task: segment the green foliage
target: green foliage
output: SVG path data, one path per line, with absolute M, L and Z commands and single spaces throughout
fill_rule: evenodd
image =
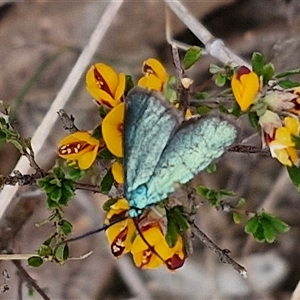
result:
M 119 199 L 115 199 L 114 198 L 107 200 L 103 205 L 102 207 L 105 212 L 108 212 L 111 208 L 111 206 L 115 204 L 118 200 Z
M 217 86 L 222 87 L 225 85 L 227 78 L 227 76 L 223 74 L 217 74 L 217 76 L 215 78 L 215 83 Z
M 260 127 L 259 122 L 259 118 L 257 114 L 255 113 L 257 112 L 250 112 L 249 111 L 248 116 L 249 121 L 253 128 L 256 128 L 254 129 L 259 130 Z
M 293 75 L 300 74 L 300 68 L 296 68 L 298 69 L 294 69 L 282 72 L 276 75 L 275 78 L 281 78 Z
M 202 91 L 204 92 L 199 92 L 194 95 L 195 98 L 199 100 L 205 100 L 209 97 L 209 93 L 207 92 L 206 92 Z
M 206 105 L 200 105 L 196 107 L 197 113 L 200 115 L 205 115 L 209 113 L 210 111 L 211 113 L 211 108 L 210 108 Z
M 100 188 L 100 192 L 107 194 L 111 189 L 114 183 L 114 179 L 112 174 L 111 169 L 109 169 L 104 177 L 101 182 Z
M 299 82 L 295 82 L 287 80 L 280 80 L 279 82 L 278 80 L 278 85 L 283 88 L 286 89 L 294 88 L 300 86 L 300 83 Z
M 70 179 L 66 179 L 62 168 L 57 167 L 53 169 L 53 173 L 48 175 L 41 179 L 37 181 L 38 186 L 44 190 L 47 195 L 47 199 L 48 207 L 51 209 L 62 206 L 66 206 L 70 200 L 74 195 L 75 189 L 75 185 L 74 181 Z
M 134 87 L 134 83 L 133 79 L 131 75 L 127 75 L 126 73 L 125 78 L 125 93 L 124 91 L 125 98 L 126 96 L 130 90 Z
M 300 193 L 300 168 L 293 165 L 292 167 L 287 166 L 287 170 L 290 178 L 292 182 L 295 186 L 297 189 L 298 193 Z
M 175 76 L 170 76 L 168 79 L 168 80 L 164 87 L 164 95 L 167 100 L 172 103 L 176 103 L 178 100 L 177 82 L 177 80 Z
M 222 189 L 220 191 L 216 191 L 212 189 L 210 189 L 205 186 L 199 185 L 196 189 L 197 194 L 206 198 L 212 206 L 217 207 L 217 208 L 221 206 L 222 200 L 227 197 L 231 197 L 236 195 L 235 194 L 233 191 L 230 191 Z
M 209 174 L 211 174 L 215 172 L 216 172 L 217 168 L 216 164 L 212 163 L 207 167 L 205 168 L 205 172 Z
M 261 53 L 257 52 L 254 52 L 252 56 L 252 67 L 254 72 L 258 75 L 263 77 L 263 81 L 265 85 L 274 75 L 275 69 L 274 64 L 270 63 L 265 64 L 264 58 Z
M 264 242 L 273 243 L 276 238 L 278 233 L 283 233 L 287 232 L 290 228 L 287 224 L 273 215 L 263 211 L 258 213 L 254 216 L 248 220 L 245 226 L 245 232 L 252 235 L 260 243 Z
M 167 227 L 166 240 L 168 244 L 171 248 L 174 247 L 178 238 L 178 234 L 180 234 L 187 231 L 188 230 L 190 226 L 181 206 L 176 206 L 166 211 L 168 212 L 167 213 L 167 217 L 168 221 Z
M 67 244 L 62 244 L 58 246 L 57 246 L 54 251 L 54 257 L 59 263 L 63 263 L 64 261 L 68 259 L 69 255 L 69 248 Z
M 40 256 L 33 256 L 29 257 L 27 261 L 29 266 L 36 267 L 38 267 L 42 265 L 44 261 L 43 260 Z
M 200 59 L 202 50 L 201 48 L 197 46 L 192 46 L 194 47 L 189 48 L 186 53 L 183 60 L 183 65 L 184 69 L 188 69 L 192 66 Z
M 97 159 L 104 160 L 110 160 L 114 159 L 114 155 L 106 148 L 102 149 L 99 153 L 98 152 Z

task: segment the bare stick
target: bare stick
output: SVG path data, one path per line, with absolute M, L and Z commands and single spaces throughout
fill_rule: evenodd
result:
M 25 281 L 39 293 L 43 299 L 47 300 L 51 300 L 47 294 L 44 291 L 36 282 L 28 273 L 23 267 L 21 264 L 21 262 L 17 260 L 18 261 L 12 261 L 16 268 L 17 268 L 21 278 Z
M 243 65 L 251 69 L 250 64 L 245 61 L 225 46 L 224 42 L 220 39 L 215 38 L 194 16 L 189 13 L 179 0 L 163 0 L 166 4 L 188 28 L 205 46 L 206 51 L 212 56 L 216 58 L 221 62 L 225 64 L 230 64 L 233 66 L 239 66 Z
M 218 255 L 221 262 L 229 264 L 241 275 L 245 278 L 247 277 L 247 273 L 246 269 L 231 258 L 228 254 L 229 250 L 220 248 L 204 233 L 194 224 L 193 223 L 192 231 L 207 247 Z

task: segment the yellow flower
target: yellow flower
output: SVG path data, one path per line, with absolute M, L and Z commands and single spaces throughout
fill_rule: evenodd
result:
M 61 157 L 69 161 L 77 161 L 79 168 L 83 170 L 88 169 L 92 165 L 96 158 L 100 144 L 99 140 L 91 136 L 91 134 L 85 131 L 80 131 L 69 135 L 62 139 L 59 143 L 57 153 Z
M 112 154 L 118 157 L 123 157 L 123 144 L 122 140 L 123 130 L 124 114 L 125 108 L 125 104 L 121 103 L 112 109 L 105 117 L 102 122 L 102 135 L 108 149 Z
M 243 66 L 238 69 L 238 70 L 233 76 L 231 82 L 232 91 L 234 96 L 242 111 L 246 111 L 254 101 L 260 87 L 259 78 L 257 74 L 251 71 L 247 67 Z
M 132 239 L 135 233 L 136 229 L 133 220 L 130 218 L 128 218 L 115 224 L 109 227 L 106 231 L 106 235 L 108 239 L 111 249 L 112 254 L 117 258 L 126 253 L 130 251 L 132 243 Z M 109 224 L 112 218 L 114 219 L 120 217 L 120 218 L 124 216 L 128 210 L 129 206 L 127 201 L 123 198 L 118 200 L 115 204 L 111 205 L 110 209 L 106 216 L 104 224 Z
M 119 184 L 123 184 L 124 182 L 123 169 L 123 165 L 119 162 L 117 161 L 112 164 L 112 174 L 114 178 L 115 181 Z
M 150 89 L 160 91 L 162 91 L 165 83 L 166 83 L 168 79 L 168 75 L 165 69 L 161 63 L 158 60 L 151 58 L 143 62 L 143 72 L 144 76 L 138 81 L 138 86 L 144 87 Z
M 141 229 L 143 236 L 137 235 L 133 242 L 130 250 L 133 256 L 134 261 L 137 267 L 147 269 L 152 269 L 157 268 L 163 264 L 165 264 L 169 270 L 174 270 L 182 266 L 184 262 L 186 255 L 185 256 L 183 241 L 179 234 L 176 244 L 173 248 L 170 248 L 165 239 L 165 237 L 158 225 L 154 223 L 151 227 L 149 223 L 148 225 Z
M 89 92 L 96 100 L 101 105 L 105 105 L 109 107 L 114 107 L 119 104 L 123 101 L 123 96 L 125 89 L 126 80 L 125 78 L 125 74 L 121 73 L 118 74 L 114 69 L 107 65 L 102 63 L 97 63 L 91 67 L 88 71 L 86 75 L 86 87 Z
M 299 134 L 300 125 L 298 120 L 294 118 L 290 117 L 286 117 L 284 120 L 284 126 L 280 127 L 281 128 L 276 129 L 275 136 L 273 140 L 268 141 L 268 145 L 270 149 L 272 157 L 274 157 L 278 159 L 280 163 L 285 164 L 283 165 L 291 166 L 297 162 L 298 160 L 296 145 L 292 140 L 292 136 L 298 136 Z

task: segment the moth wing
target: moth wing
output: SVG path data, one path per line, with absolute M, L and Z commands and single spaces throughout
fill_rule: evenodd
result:
M 125 111 L 123 135 L 124 163 L 124 189 L 126 198 L 130 200 L 130 193 L 139 186 L 148 182 L 153 175 L 156 166 L 171 136 L 177 129 L 183 120 L 181 113 L 177 110 L 158 93 L 138 87 L 132 90 L 128 95 L 125 101 Z
M 202 119 L 191 119 L 182 123 L 177 132 L 172 137 L 163 152 L 153 174 L 147 184 L 147 195 L 149 204 L 158 202 L 167 197 L 169 193 L 174 192 L 176 183 L 182 184 L 186 183 L 211 164 L 211 162 L 220 157 L 230 145 L 232 145 L 236 139 L 238 133 L 236 127 L 228 121 L 218 117 L 209 117 Z

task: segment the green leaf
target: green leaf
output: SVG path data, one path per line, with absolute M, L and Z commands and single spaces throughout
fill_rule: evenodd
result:
M 290 178 L 292 182 L 296 187 L 298 191 L 299 194 L 300 192 L 300 169 L 297 167 L 293 165 L 292 167 L 287 166 L 287 170 Z
M 102 180 L 100 188 L 100 192 L 107 194 L 110 190 L 114 182 L 114 180 L 111 170 L 112 169 L 108 170 L 106 174 Z
M 60 167 L 55 167 L 54 169 L 53 167 L 53 172 L 57 178 L 62 179 L 66 178 L 65 177 L 65 175 L 62 168 Z
M 60 199 L 62 195 L 62 189 L 60 188 L 55 188 L 50 194 L 49 192 L 49 196 L 53 201 L 58 202 L 59 202 Z
M 206 105 L 200 105 L 196 107 L 197 113 L 201 115 L 205 115 L 211 112 L 211 108 L 210 108 Z
M 266 83 L 271 79 L 273 78 L 275 72 L 275 68 L 273 64 L 274 63 L 269 63 L 265 65 L 264 64 L 263 71 L 263 78 L 265 83 Z
M 53 178 L 53 179 L 49 181 L 50 184 L 55 185 L 58 187 L 61 187 L 62 185 L 61 180 L 57 178 Z
M 255 73 L 259 75 L 263 75 L 264 59 L 261 53 L 257 52 L 254 52 L 251 59 L 252 63 L 252 68 Z
M 52 199 L 48 197 L 47 200 L 47 205 L 50 210 L 57 208 L 59 206 L 57 202 L 53 201 Z
M 233 212 L 233 219 L 236 224 L 237 224 L 241 223 L 242 219 L 242 218 L 241 214 L 237 212 Z
M 242 115 L 243 113 L 240 108 L 237 102 L 234 102 L 234 103 L 231 110 L 231 114 L 236 117 L 238 117 Z
M 59 261 L 62 262 L 66 260 L 69 256 L 69 248 L 67 244 L 63 244 L 61 245 L 60 245 L 55 249 L 54 254 L 55 258 Z
M 98 153 L 97 158 L 101 160 L 111 160 L 115 158 L 113 154 L 106 148 L 103 149 Z
M 226 76 L 223 74 L 218 74 L 215 79 L 215 83 L 217 86 L 222 87 L 225 85 L 227 77 L 226 79 Z
M 209 72 L 212 74 L 216 74 L 224 71 L 224 69 L 214 64 L 211 64 L 209 68 Z
M 216 172 L 217 168 L 216 164 L 212 163 L 207 167 L 205 168 L 205 172 L 209 174 L 211 174 L 215 172 Z
M 44 261 L 43 260 L 41 257 L 37 256 L 32 256 L 30 257 L 29 257 L 27 261 L 29 266 L 36 267 L 38 267 L 42 265 Z
M 300 149 L 300 136 L 291 135 L 292 142 L 296 143 L 295 144 L 295 148 Z
M 108 200 L 104 203 L 102 207 L 104 211 L 108 212 L 110 210 L 111 206 L 115 204 L 118 200 L 119 199 L 110 199 Z
M 43 244 L 43 246 L 42 244 L 38 250 L 38 254 L 42 257 L 48 257 L 52 255 L 52 248 L 50 246 Z
M 126 73 L 125 78 L 125 90 L 124 95 L 127 96 L 128 92 L 134 87 L 134 83 L 133 79 L 131 75 L 127 75 Z
M 0 132 L 0 140 L 6 139 L 6 135 L 1 129 Z
M 275 76 L 277 78 L 281 78 L 286 77 L 291 75 L 300 74 L 300 68 L 296 69 L 294 69 L 286 71 L 280 73 Z
M 170 221 L 168 221 L 167 228 L 167 232 L 165 238 L 167 243 L 170 248 L 173 248 L 175 246 L 177 239 L 177 235 L 178 235 L 176 223 L 170 219 Z
M 249 111 L 248 116 L 249 121 L 253 128 L 255 128 L 257 131 L 260 127 L 259 122 L 259 118 L 256 113 L 257 112 L 250 112 Z
M 72 227 L 73 227 L 71 223 L 70 222 L 66 220 L 61 220 L 63 221 L 60 221 L 59 225 L 61 230 L 65 235 L 69 235 L 72 231 Z
M 260 223 L 263 229 L 265 240 L 269 243 L 273 243 L 276 237 L 276 231 L 275 229 L 270 222 L 266 219 L 262 218 L 260 221 Z
M 250 218 L 247 222 L 244 229 L 247 234 L 254 234 L 257 230 L 259 226 L 259 222 L 257 216 L 253 216 L 255 217 Z
M 298 82 L 294 82 L 287 80 L 280 80 L 282 81 L 278 81 L 278 85 L 283 88 L 286 89 L 294 88 L 300 86 L 300 83 Z
M 207 92 L 198 92 L 200 93 L 196 93 L 194 97 L 199 100 L 205 100 L 209 97 L 209 93 Z
M 260 223 L 255 233 L 253 233 L 253 235 L 257 242 L 258 241 L 260 243 L 266 242 L 265 241 L 265 237 L 263 228 Z
M 102 138 L 102 134 L 101 125 L 98 126 L 94 129 L 92 133 L 92 137 L 94 137 L 96 139 L 100 140 Z
M 277 232 L 281 233 L 285 233 L 285 232 L 289 231 L 290 227 L 290 226 L 278 218 L 273 215 L 269 214 L 265 212 L 263 212 L 263 217 L 267 220 L 268 220 L 271 225 L 275 228 Z
M 244 206 L 246 202 L 246 199 L 244 198 L 240 198 L 240 199 L 235 207 L 238 208 L 240 208 Z
M 74 181 L 81 179 L 86 173 L 86 172 L 77 167 L 73 167 L 69 166 L 67 168 L 67 172 L 66 177 L 71 180 Z
M 192 47 L 188 49 L 184 57 L 183 62 L 184 69 L 188 69 L 193 65 L 200 59 L 202 50 L 200 47 L 196 46 L 192 46 Z
M 170 76 L 168 79 L 168 80 L 164 87 L 164 95 L 167 100 L 172 103 L 174 103 L 178 100 L 177 86 L 177 78 L 174 76 Z

